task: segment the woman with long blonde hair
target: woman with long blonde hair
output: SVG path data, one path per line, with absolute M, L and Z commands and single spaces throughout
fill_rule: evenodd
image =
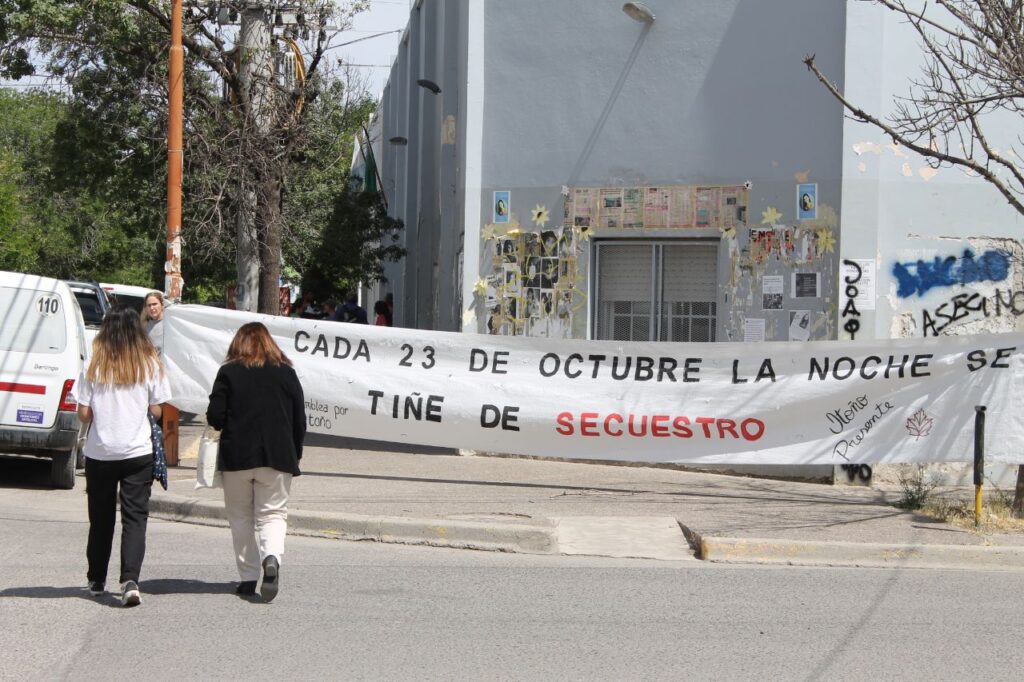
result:
M 144 555 L 149 502 L 153 478 L 153 455 L 152 434 L 148 412 L 159 418 L 162 404 L 171 397 L 168 382 L 156 350 L 143 329 L 138 313 L 129 307 L 117 307 L 108 313 L 94 342 L 92 356 L 79 381 L 76 394 L 81 422 L 92 422 L 84 448 L 89 520 L 90 524 L 87 549 L 89 590 L 94 596 L 103 595 L 114 533 L 118 501 L 121 509 L 121 599 L 124 606 L 137 606 L 141 601 L 138 583 Z
M 221 431 L 217 465 L 222 475 L 226 517 L 230 525 L 240 582 L 236 591 L 240 596 L 254 595 L 262 567 L 261 597 L 268 602 L 276 597 L 280 584 L 279 574 L 287 526 L 287 506 L 292 478 L 298 475 L 306 424 L 303 390 L 290 362 L 261 323 L 253 322 L 240 327 L 230 344 L 224 364 L 220 367 L 212 388 L 207 415 L 209 425 Z

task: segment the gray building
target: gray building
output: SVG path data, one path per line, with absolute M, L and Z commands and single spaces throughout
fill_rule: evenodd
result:
M 852 101 L 884 117 L 921 67 L 922 52 L 911 30 L 890 12 L 864 1 L 650 0 L 644 4 L 609 0 L 421 0 L 414 7 L 376 117 L 380 173 L 392 214 L 405 220 L 407 259 L 388 268 L 386 290 L 394 292 L 396 325 L 429 329 L 583 339 L 690 341 L 794 341 L 899 337 L 1016 330 L 1024 309 L 1021 219 L 991 185 L 954 168 L 933 169 L 920 157 L 891 143 L 875 128 L 852 121 L 801 62 L 808 54 Z M 1020 120 L 1013 117 L 991 129 L 1002 144 L 1011 145 Z
M 654 21 L 631 17 L 617 0 L 425 0 L 415 5 L 377 115 L 382 125 L 381 177 L 393 214 L 405 221 L 408 258 L 388 273 L 399 324 L 421 328 L 553 337 L 686 341 L 773 340 L 835 338 L 843 121 L 840 108 L 807 73 L 800 60 L 811 51 L 828 70 L 842 74 L 845 9 L 835 2 L 651 2 Z M 798 216 L 798 185 L 805 185 L 808 209 Z

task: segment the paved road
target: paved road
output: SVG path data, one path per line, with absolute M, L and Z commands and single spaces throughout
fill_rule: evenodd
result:
M 994 572 L 781 568 L 479 552 L 291 537 L 284 565 L 282 595 L 270 606 L 231 595 L 233 573 L 228 532 L 222 529 L 153 520 L 143 580 L 144 602 L 138 609 L 120 609 L 113 597 L 97 600 L 83 592 L 86 524 L 81 498 L 0 482 L 0 679 L 114 680 L 273 679 L 674 679 L 992 679 L 1015 678 L 1024 664 L 1018 636 L 1024 627 L 1024 573 Z

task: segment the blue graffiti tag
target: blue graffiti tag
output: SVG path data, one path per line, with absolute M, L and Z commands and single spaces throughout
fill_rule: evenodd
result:
M 892 271 L 898 282 L 897 295 L 903 299 L 916 294 L 921 297 L 932 288 L 959 285 L 985 281 L 998 282 L 1005 280 L 1009 274 L 1010 260 L 1005 252 L 994 250 L 987 251 L 977 259 L 971 250 L 965 249 L 961 258 L 949 256 L 944 259 L 937 257 L 930 263 L 920 259 L 915 263 L 894 263 Z

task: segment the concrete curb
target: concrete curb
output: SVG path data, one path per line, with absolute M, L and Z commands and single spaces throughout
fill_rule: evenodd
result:
M 704 537 L 679 523 L 691 546 L 698 549 L 697 558 L 714 563 L 729 563 L 810 566 L 1024 571 L 1024 547 L 890 544 L 846 542 L 824 542 L 754 538 Z M 379 542 L 532 554 L 560 554 L 557 526 L 550 526 L 406 517 L 378 517 L 323 511 L 293 510 L 289 511 L 288 534 L 347 540 L 369 540 Z M 151 497 L 150 510 L 152 516 L 174 521 L 226 527 L 224 504 L 219 502 L 162 493 Z
M 914 568 L 1024 571 L 1024 547 L 890 544 L 843 542 L 817 542 L 750 538 L 700 537 L 699 542 L 699 558 L 712 562 L 774 564 L 802 566 Z
M 389 543 L 425 545 L 452 548 L 539 554 L 552 554 L 558 551 L 555 527 L 515 524 L 491 524 L 482 522 L 400 517 L 374 517 L 322 511 L 313 512 L 293 509 L 288 512 L 288 530 L 289 534 L 349 540 L 370 540 Z M 168 520 L 226 527 L 224 503 L 166 494 L 152 496 L 150 503 L 151 516 Z

